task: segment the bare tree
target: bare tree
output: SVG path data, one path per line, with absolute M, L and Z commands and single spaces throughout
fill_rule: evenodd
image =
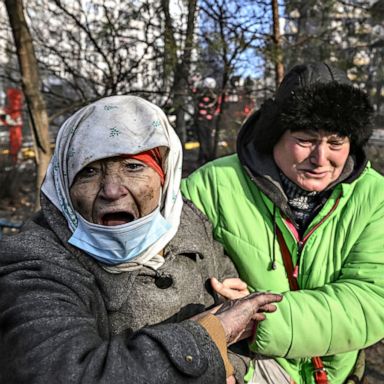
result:
M 219 141 L 222 136 L 224 126 L 228 124 L 230 120 L 235 118 L 229 114 L 225 114 L 228 91 L 231 86 L 230 80 L 233 75 L 240 75 L 245 67 L 250 68 L 249 56 L 261 55 L 265 40 L 269 35 L 266 28 L 271 25 L 266 10 L 271 5 L 259 1 L 257 5 L 252 1 L 240 0 L 202 0 L 200 4 L 201 30 L 200 45 L 202 50 L 206 50 L 207 55 L 202 54 L 203 64 L 203 74 L 214 77 L 218 83 L 216 91 L 218 95 L 217 102 L 217 115 L 212 126 L 212 130 L 209 139 L 213 142 L 205 148 L 210 152 L 204 157 L 209 160 L 218 156 Z M 258 59 L 253 59 L 253 67 L 256 74 L 256 64 Z M 214 62 L 214 66 L 209 66 L 206 60 Z M 207 68 L 212 70 L 207 73 Z
M 197 0 L 189 0 L 186 2 L 187 10 L 185 31 L 174 27 L 174 22 L 170 14 L 170 0 L 161 0 L 161 3 L 164 16 L 164 37 L 165 41 L 164 62 L 164 75 L 169 78 L 173 79 L 170 90 L 173 108 L 176 116 L 176 121 L 175 128 L 183 144 L 186 140 L 186 124 L 185 120 L 186 108 L 190 87 L 189 80 L 191 72 L 192 58 L 192 54 L 194 49 L 195 29 L 195 24 L 197 12 Z M 182 35 L 183 39 L 177 39 L 176 35 Z
M 142 0 L 133 2 L 126 0 L 118 1 L 111 7 L 111 0 L 102 0 L 95 2 L 56 0 L 31 0 L 25 6 L 25 14 L 30 29 L 43 82 L 42 90 L 46 101 L 53 134 L 65 116 L 81 106 L 102 97 L 114 94 L 136 93 L 164 106 L 170 88 L 163 82 L 164 37 L 160 1 Z M 17 73 L 12 58 L 15 54 L 14 45 L 3 41 L 1 45 L 9 58 L 8 63 L 0 71 L 0 75 L 6 84 L 17 82 Z M 8 23 L 3 23 L 0 28 L 5 32 Z M 6 37 L 8 33 L 2 33 L 0 39 Z
M 280 32 L 279 11 L 278 4 L 278 0 L 272 0 L 271 3 L 272 7 L 273 21 L 273 37 L 275 52 L 275 72 L 276 90 L 284 77 L 284 67 L 282 55 L 282 48 Z
M 71 1 L 54 0 L 49 2 L 31 3 L 27 9 L 31 19 L 37 14 L 45 14 L 48 21 L 43 29 L 37 22 L 34 26 L 34 37 L 40 53 L 40 65 L 49 81 L 45 81 L 45 88 L 58 115 L 61 111 L 57 109 L 60 104 L 64 111 L 109 95 L 133 92 L 150 95 L 162 92 L 160 81 L 154 81 L 154 74 L 158 74 L 160 63 L 159 53 L 156 47 L 161 45 L 160 21 L 158 16 L 159 7 L 147 0 L 139 2 L 118 2 L 113 8 L 105 0 L 95 3 L 85 3 L 79 0 Z
M 197 0 L 190 0 L 180 3 L 181 14 L 179 19 L 174 16 L 168 0 L 117 1 L 112 8 L 110 0 L 102 0 L 95 2 L 57 0 L 47 1 L 32 0 L 24 7 L 35 48 L 43 84 L 42 90 L 46 101 L 53 136 L 64 117 L 83 105 L 102 97 L 114 94 L 136 93 L 172 110 L 176 117 L 176 129 L 182 141 L 186 140 L 185 115 L 190 108 L 188 101 L 190 84 L 189 80 L 194 46 L 197 9 Z M 1 70 L 0 76 L 12 83 L 17 82 L 13 63 L 11 59 L 5 69 Z M 7 44 L 7 55 L 11 58 L 15 53 L 12 44 Z
M 23 4 L 22 0 L 5 0 L 5 3 L 13 35 L 17 53 L 21 75 L 22 85 L 31 119 L 36 147 L 37 177 L 36 184 L 36 191 L 38 192 L 50 160 L 51 154 L 49 139 L 49 130 L 48 117 L 44 99 L 41 93 L 41 82 L 31 35 L 25 18 Z M 39 201 L 36 197 L 36 206 L 39 206 Z

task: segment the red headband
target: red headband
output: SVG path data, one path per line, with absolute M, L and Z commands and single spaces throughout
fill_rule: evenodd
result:
M 158 147 L 133 155 L 129 155 L 126 157 L 131 158 L 140 161 L 144 163 L 153 169 L 159 174 L 161 182 L 162 187 L 163 186 L 165 178 L 164 172 L 161 166 L 161 156 L 160 151 Z

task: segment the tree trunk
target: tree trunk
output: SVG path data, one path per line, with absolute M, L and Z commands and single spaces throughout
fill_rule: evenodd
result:
M 212 151 L 210 155 L 210 160 L 213 160 L 218 157 L 218 153 L 220 137 L 221 125 L 226 102 L 227 87 L 229 79 L 229 72 L 228 67 L 226 64 L 223 73 L 220 91 L 217 103 L 218 114 L 217 114 L 215 123 L 215 127 L 212 146 Z
M 382 96 L 383 82 L 382 80 L 377 80 L 376 87 L 376 95 L 375 99 L 376 103 L 376 114 L 379 115 L 380 115 L 381 109 Z
M 22 85 L 30 116 L 36 149 L 36 160 L 37 170 L 35 207 L 39 208 L 39 190 L 48 166 L 51 155 L 49 136 L 49 129 L 48 116 L 45 103 L 41 91 L 41 83 L 38 66 L 30 32 L 25 18 L 23 4 L 22 0 L 5 0 L 6 7 L 17 53 L 21 75 Z
M 274 49 L 275 53 L 274 57 L 275 63 L 275 72 L 276 90 L 281 82 L 284 76 L 284 68 L 282 54 L 281 40 L 279 20 L 278 0 L 272 0 L 273 22 L 273 33 Z
M 172 72 L 174 77 L 171 93 L 173 94 L 173 106 L 175 110 L 176 120 L 176 131 L 183 144 L 186 140 L 185 107 L 187 102 L 186 97 L 189 89 L 188 80 L 191 65 L 192 49 L 193 51 L 197 4 L 197 0 L 188 0 L 188 7 L 187 26 L 183 52 L 179 59 L 177 53 L 179 49 L 175 36 L 169 9 L 169 0 L 162 0 L 162 5 L 165 21 L 165 72 L 166 75 Z

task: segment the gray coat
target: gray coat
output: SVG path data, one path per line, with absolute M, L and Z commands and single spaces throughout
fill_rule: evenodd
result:
M 109 274 L 93 259 L 67 243 L 70 234 L 63 216 L 47 200 L 42 201 L 43 213 L 38 214 L 22 233 L 2 240 L 0 251 L 0 384 L 90 383 L 225 383 L 225 371 L 219 351 L 205 330 L 194 321 L 184 320 L 216 303 L 209 291 L 207 281 L 212 275 L 221 279 L 238 275 L 232 264 L 212 238 L 210 223 L 191 205 L 185 202 L 179 232 L 165 249 L 166 263 L 156 272 L 145 267 L 139 271 L 116 274 Z

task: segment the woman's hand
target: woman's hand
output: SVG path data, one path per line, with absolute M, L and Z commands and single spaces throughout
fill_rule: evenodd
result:
M 220 295 L 226 299 L 231 300 L 242 298 L 246 296 L 250 293 L 247 287 L 247 284 L 239 278 L 227 278 L 222 282 L 218 281 L 215 277 L 211 277 L 211 285 L 214 290 Z
M 257 292 L 249 295 L 244 298 L 228 301 L 219 307 L 215 314 L 215 315 L 220 321 L 224 329 L 228 346 L 240 340 L 253 337 L 255 332 L 257 323 L 264 320 L 265 316 L 263 312 L 272 312 L 276 311 L 276 307 L 275 303 L 279 302 L 283 299 L 283 295 L 264 292 Z

